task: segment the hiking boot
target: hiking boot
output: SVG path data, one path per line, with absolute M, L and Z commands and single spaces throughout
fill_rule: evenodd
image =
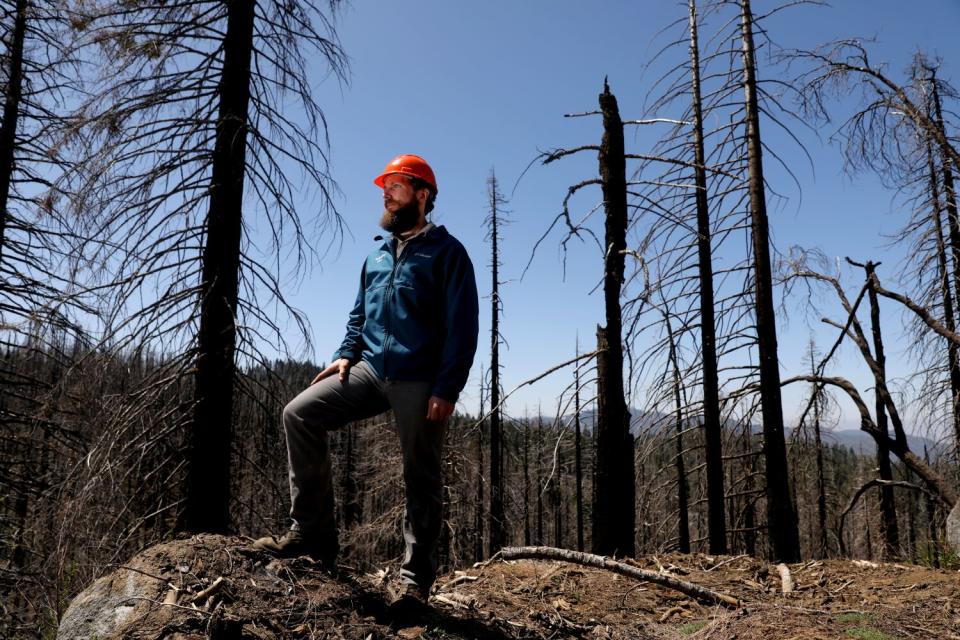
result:
M 414 615 L 422 612 L 427 609 L 427 605 L 428 593 L 419 586 L 415 584 L 403 581 L 388 584 L 387 592 L 390 609 L 394 612 L 395 615 L 404 616 Z
M 299 531 L 289 529 L 283 537 L 268 536 L 257 539 L 252 545 L 254 549 L 266 552 L 280 558 L 292 558 L 308 556 L 326 569 L 335 569 L 339 546 L 336 535 L 319 537 L 305 536 Z

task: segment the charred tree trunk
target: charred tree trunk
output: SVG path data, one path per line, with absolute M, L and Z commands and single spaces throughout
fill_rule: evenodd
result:
M 767 523 L 773 559 L 784 562 L 795 562 L 799 560 L 799 535 L 796 514 L 789 494 L 789 477 L 784 434 L 776 329 L 769 250 L 769 230 L 766 210 L 753 35 L 753 17 L 750 7 L 750 0 L 741 0 L 741 19 L 749 176 L 749 194 L 752 240 L 761 405 L 763 423 L 766 484 Z
M 483 420 L 477 429 L 477 479 L 475 501 L 474 530 L 474 560 L 480 562 L 484 557 L 484 543 L 483 536 L 485 515 L 484 488 L 484 435 Z M 481 380 L 480 415 L 484 416 L 485 397 L 482 379 Z
M 669 356 L 673 372 L 673 391 L 676 415 L 675 422 L 675 468 L 678 490 L 678 550 L 682 553 L 690 553 L 688 487 L 684 464 L 683 449 L 683 407 L 681 375 L 676 354 L 676 345 L 669 316 L 664 313 L 669 343 Z
M 252 55 L 256 2 L 252 0 L 230 0 L 227 5 L 227 21 L 223 44 L 223 66 L 219 89 L 219 110 L 212 161 L 209 211 L 206 222 L 200 291 L 200 325 L 198 333 L 194 404 L 191 426 L 191 442 L 188 454 L 187 489 L 183 528 L 192 531 L 225 532 L 229 525 L 231 449 L 237 313 L 248 110 L 250 98 L 250 64 Z
M 937 505 L 930 493 L 926 493 L 925 505 L 925 509 L 928 525 L 928 542 L 929 560 L 933 568 L 940 568 L 940 549 L 937 523 L 936 519 L 937 515 Z M 929 454 L 925 445 L 924 450 L 924 460 L 928 465 L 930 462 Z
M 554 514 L 554 538 L 553 545 L 558 548 L 563 548 L 562 503 L 563 497 L 562 490 L 562 472 L 563 466 L 561 456 L 561 451 L 559 447 L 556 448 L 555 474 L 552 479 L 551 494 L 551 498 Z M 560 438 L 560 432 L 558 428 L 557 437 Z
M 9 195 L 13 173 L 15 168 L 14 155 L 21 105 L 24 77 L 23 70 L 25 37 L 28 5 L 27 0 L 17 0 L 15 7 L 16 12 L 11 40 L 7 53 L 9 64 L 6 74 L 7 80 L 4 93 L 5 97 L 2 119 L 0 123 L 0 258 L 2 258 L 5 245 Z
M 582 462 L 582 448 L 580 412 L 580 385 L 579 364 L 574 367 L 575 385 L 574 394 L 575 456 L 576 507 L 577 549 L 581 553 L 584 549 L 584 525 L 583 502 L 583 490 L 582 481 L 583 477 Z M 579 357 L 579 342 L 575 354 Z
M 881 330 L 878 297 L 874 288 L 869 286 L 868 295 L 871 311 L 871 327 L 874 350 L 876 385 L 875 403 L 876 425 L 879 431 L 885 435 L 889 434 L 886 405 L 880 389 L 886 389 L 885 358 Z M 886 484 L 880 486 L 880 532 L 883 544 L 881 557 L 885 559 L 897 557 L 899 549 L 899 535 L 894 494 L 892 486 Z M 893 481 L 889 449 L 884 438 L 877 440 L 877 452 L 878 474 L 881 480 Z M 877 264 L 869 261 L 864 266 L 867 279 L 871 281 Z
M 821 437 L 821 422 L 822 388 L 815 383 L 813 388 L 816 395 L 813 402 L 813 419 L 817 481 L 817 518 L 818 530 L 817 549 L 819 558 L 826 558 L 828 554 L 826 497 L 822 438 Z M 815 365 L 812 357 L 813 349 L 811 344 L 811 366 L 815 375 Z
M 605 212 L 604 296 L 606 326 L 598 329 L 598 348 L 602 349 L 598 361 L 604 364 L 598 372 L 599 386 L 595 480 L 592 526 L 592 551 L 597 554 L 631 556 L 635 553 L 635 504 L 634 445 L 624 393 L 623 375 L 622 324 L 620 296 L 624 275 L 624 253 L 626 247 L 627 210 L 626 187 L 626 168 L 622 122 L 616 100 L 605 80 L 604 91 L 599 98 L 603 119 L 604 132 L 598 157 Z
M 744 446 L 744 454 L 749 453 L 747 465 L 747 479 L 744 485 L 744 490 L 746 494 L 746 502 L 743 521 L 744 537 L 743 535 L 745 553 L 752 557 L 756 557 L 756 543 L 757 539 L 756 528 L 756 493 L 754 493 L 754 479 L 757 473 L 757 463 L 758 455 L 754 450 L 750 424 L 745 427 Z
M 491 297 L 491 331 L 490 400 L 491 404 L 490 427 L 490 511 L 489 534 L 489 555 L 492 556 L 506 544 L 505 531 L 503 490 L 502 435 L 499 384 L 499 323 L 500 307 L 498 271 L 499 266 L 498 235 L 498 206 L 503 201 L 499 194 L 495 175 L 492 172 L 488 182 L 488 191 L 490 212 L 489 219 L 489 235 L 491 242 L 491 258 L 492 290 Z
M 952 164 L 941 148 L 941 169 L 951 252 L 953 260 L 953 293 L 960 298 L 960 223 Z M 952 401 L 954 437 L 954 458 L 956 463 L 960 465 L 960 353 L 956 344 L 951 341 L 948 345 L 948 362 Z M 950 278 L 947 274 L 945 250 L 942 261 L 944 300 L 944 324 L 952 331 L 956 331 L 956 323 L 951 296 Z M 936 125 L 945 132 L 941 101 L 935 78 L 931 69 L 931 99 Z M 933 161 L 930 136 L 926 135 L 931 187 L 931 197 L 935 209 L 939 209 L 938 185 L 937 174 Z M 940 253 L 941 234 L 940 215 L 937 210 L 938 253 Z
M 700 287 L 700 317 L 703 405 L 703 424 L 705 445 L 709 554 L 725 554 L 727 550 L 721 427 L 720 420 L 714 302 L 710 216 L 708 207 L 701 91 L 697 14 L 695 0 L 689 0 L 689 8 L 692 104 L 695 157 L 695 190 L 697 217 L 698 266 Z
M 916 533 L 917 507 L 917 500 L 909 499 L 907 502 L 907 557 L 911 563 L 917 563 L 917 549 L 916 545 L 917 537 Z M 908 471 L 906 472 L 906 480 L 911 483 L 915 484 L 914 474 Z
M 538 546 L 544 544 L 543 523 L 544 510 L 543 509 L 543 471 L 542 467 L 543 449 L 543 424 L 541 412 L 538 406 L 537 427 L 536 458 L 536 538 Z
M 529 453 L 530 447 L 530 423 L 526 419 L 524 427 L 523 452 L 523 506 L 524 528 L 524 543 L 528 546 L 532 543 L 531 536 L 530 507 L 530 482 L 529 473 L 530 457 Z

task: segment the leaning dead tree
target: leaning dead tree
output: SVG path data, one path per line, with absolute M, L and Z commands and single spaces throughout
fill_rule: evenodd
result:
M 951 331 L 956 331 L 955 305 L 960 289 L 960 236 L 954 180 L 960 158 L 955 141 L 956 122 L 949 121 L 951 110 L 943 108 L 943 99 L 956 100 L 956 91 L 936 74 L 938 63 L 918 53 L 904 82 L 896 80 L 883 66 L 872 61 L 864 44 L 846 39 L 811 51 L 794 52 L 795 59 L 809 67 L 797 78 L 803 90 L 801 104 L 809 116 L 816 121 L 828 121 L 835 108 L 830 106 L 834 95 L 860 95 L 860 103 L 854 112 L 842 120 L 838 132 L 843 141 L 846 159 L 850 168 L 872 170 L 904 196 L 912 215 L 903 225 L 896 239 L 910 245 L 908 264 L 902 282 L 925 308 Z M 946 351 L 921 321 L 915 325 L 917 352 L 927 369 L 923 404 L 930 409 L 944 405 L 938 400 L 946 396 L 956 458 L 960 445 L 960 358 L 955 347 L 948 342 Z
M 869 277 L 854 299 L 850 301 L 836 277 L 810 269 L 804 262 L 794 262 L 792 273 L 786 277 L 787 281 L 801 279 L 825 284 L 834 291 L 846 315 L 842 322 L 824 319 L 826 323 L 839 328 L 839 335 L 831 350 L 823 357 L 813 374 L 792 377 L 783 381 L 783 385 L 804 381 L 823 386 L 830 386 L 844 392 L 853 403 L 860 415 L 861 429 L 867 433 L 877 442 L 899 458 L 927 487 L 944 505 L 951 507 L 956 503 L 957 493 L 951 483 L 908 447 L 905 428 L 900 411 L 887 385 L 886 379 L 872 353 L 866 336 L 857 316 L 857 312 L 871 289 L 881 296 L 896 300 L 917 313 L 922 313 L 929 323 L 945 332 L 941 324 L 929 316 L 929 312 L 902 295 L 889 291 L 882 287 L 875 271 Z M 847 378 L 825 375 L 826 367 L 843 340 L 850 340 L 858 349 L 868 367 L 874 375 L 877 394 L 889 419 L 893 432 L 892 436 L 878 425 L 856 387 Z M 949 338 L 960 344 L 960 335 L 952 333 Z

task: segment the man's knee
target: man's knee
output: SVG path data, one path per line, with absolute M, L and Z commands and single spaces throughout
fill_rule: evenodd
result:
M 295 406 L 295 403 L 291 401 L 283 407 L 281 418 L 284 430 L 288 432 L 297 427 L 301 421 Z

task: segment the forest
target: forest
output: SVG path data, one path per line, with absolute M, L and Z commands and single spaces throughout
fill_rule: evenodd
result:
M 664 47 L 651 52 L 669 71 L 648 86 L 645 106 L 619 102 L 614 83 L 598 76 L 591 105 L 548 105 L 555 115 L 595 124 L 595 138 L 546 150 L 512 149 L 543 172 L 587 156 L 595 171 L 549 195 L 556 203 L 528 254 L 587 245 L 595 255 L 598 327 L 543 356 L 539 374 L 511 387 L 502 382 L 510 361 L 502 240 L 511 218 L 510 190 L 492 170 L 485 184 L 485 255 L 472 255 L 489 332 L 480 338 L 478 407 L 461 407 L 451 419 L 445 450 L 441 574 L 454 574 L 517 547 L 547 547 L 679 566 L 705 556 L 760 567 L 852 560 L 953 572 L 960 566 L 946 523 L 960 496 L 960 229 L 954 171 L 960 172 L 956 91 L 950 62 L 918 51 L 908 69 L 891 68 L 874 58 L 871 43 L 853 38 L 779 50 L 766 21 L 781 12 L 823 12 L 819 1 L 689 0 L 676 4 Z M 289 492 L 281 410 L 327 363 L 296 348 L 310 339 L 310 320 L 289 298 L 288 283 L 304 277 L 346 227 L 337 205 L 330 130 L 315 78 L 347 83 L 350 55 L 337 36 L 340 0 L 1 0 L 0 81 L 4 86 L 0 152 L 0 638 L 53 638 L 72 597 L 148 548 L 198 533 L 256 538 L 288 526 Z M 770 176 L 792 175 L 768 133 L 830 125 L 850 175 L 874 175 L 904 206 L 893 243 L 908 256 L 904 265 L 881 265 L 880 254 L 835 260 L 815 247 L 774 246 L 767 209 L 781 187 Z M 403 556 L 404 477 L 390 413 L 331 433 L 342 564 L 361 575 Z M 778 356 L 778 332 L 791 305 L 806 306 L 831 338 L 808 343 L 805 369 L 784 371 Z M 562 392 L 535 412 L 514 413 L 511 396 L 548 378 L 563 379 Z M 830 437 L 842 411 L 853 416 L 869 447 L 854 447 Z M 909 380 L 888 374 L 887 348 L 910 343 Z M 785 389 L 804 389 L 799 420 L 784 411 Z M 556 626 L 557 637 L 595 637 L 583 622 Z M 868 384 L 846 375 L 841 351 L 870 373 Z M 549 637 L 504 626 L 475 637 Z M 302 626 L 285 637 L 353 637 L 307 633 Z

